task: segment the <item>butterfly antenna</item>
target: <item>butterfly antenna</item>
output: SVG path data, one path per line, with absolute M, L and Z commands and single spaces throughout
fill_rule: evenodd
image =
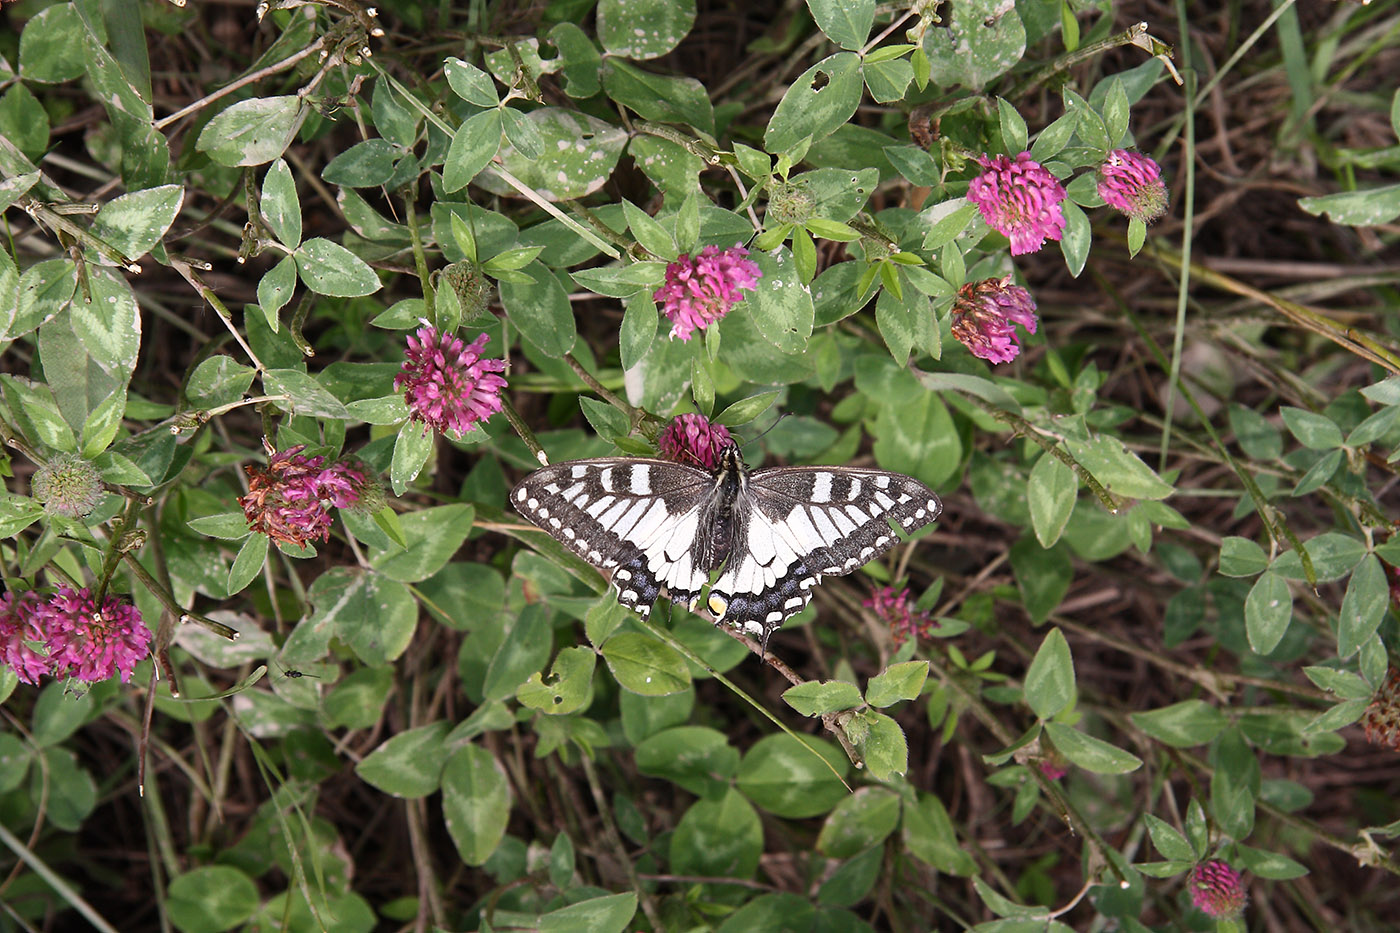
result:
M 758 435 L 739 445 L 741 449 L 755 443 L 765 436 L 775 428 L 787 417 L 792 414 L 789 412 L 783 412 L 774 423 Z

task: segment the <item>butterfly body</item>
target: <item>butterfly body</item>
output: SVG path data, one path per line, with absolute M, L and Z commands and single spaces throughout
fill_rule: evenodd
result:
M 693 608 L 717 570 L 704 604 L 714 617 L 766 639 L 786 619 L 804 609 L 822 576 L 848 574 L 899 542 L 891 523 L 908 534 L 938 518 L 942 503 L 922 483 L 901 474 L 866 469 L 827 467 L 779 467 L 748 471 L 734 446 L 723 448 L 714 471 L 658 459 L 608 458 L 565 462 L 534 471 L 513 489 L 509 498 L 519 512 L 610 577 L 620 603 L 646 616 L 659 595 Z

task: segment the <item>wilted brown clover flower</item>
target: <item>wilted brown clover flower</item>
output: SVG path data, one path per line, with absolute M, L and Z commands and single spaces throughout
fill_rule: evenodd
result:
M 249 478 L 249 490 L 239 501 L 251 529 L 264 534 L 278 542 L 304 548 L 314 539 L 328 540 L 330 533 L 330 506 L 345 508 L 356 504 L 368 479 L 361 471 L 342 461 L 325 467 L 325 458 L 300 456 L 303 444 L 279 452 L 266 445 L 269 453 L 269 467 L 244 466 Z
M 1400 670 L 1392 667 L 1389 671 L 1385 684 L 1377 691 L 1361 720 L 1366 739 L 1373 744 L 1387 747 L 1400 752 Z

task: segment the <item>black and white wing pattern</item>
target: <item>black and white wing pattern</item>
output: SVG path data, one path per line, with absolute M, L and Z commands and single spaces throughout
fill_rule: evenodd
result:
M 867 469 L 822 467 L 760 469 L 747 477 L 747 493 L 738 505 L 743 515 L 732 557 L 708 594 L 707 605 L 715 615 L 766 640 L 785 620 L 805 608 L 822 576 L 847 575 L 900 543 L 891 523 L 908 534 L 938 519 L 943 506 L 937 496 L 920 482 L 903 474 Z
M 511 491 L 514 508 L 612 578 L 620 603 L 647 616 L 658 595 L 693 608 L 714 571 L 720 571 L 704 602 L 716 619 L 760 636 L 765 645 L 773 630 L 806 606 L 822 576 L 848 574 L 898 544 L 895 527 L 908 534 L 934 521 L 942 511 L 938 497 L 918 481 L 904 475 L 876 470 L 828 467 L 780 467 L 747 472 L 735 446 L 723 450 L 714 472 L 662 460 L 615 458 L 566 462 L 533 472 Z
M 605 458 L 565 462 L 534 471 L 513 489 L 510 498 L 515 509 L 611 578 L 621 603 L 647 617 L 658 595 L 665 595 L 674 602 L 692 605 L 708 578 L 708 569 L 697 566 L 693 553 L 700 530 L 700 514 L 715 480 L 709 471 L 669 461 L 627 458 Z

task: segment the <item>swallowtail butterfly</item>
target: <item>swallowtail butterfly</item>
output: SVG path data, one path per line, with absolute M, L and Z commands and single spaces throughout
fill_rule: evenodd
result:
M 610 577 L 621 604 L 647 617 L 658 595 L 694 609 L 712 572 L 720 570 L 703 603 L 715 618 L 760 637 L 765 647 L 771 633 L 807 605 L 822 576 L 850 573 L 899 543 L 892 524 L 907 534 L 935 521 L 943 508 L 937 496 L 918 481 L 902 474 L 869 469 L 821 467 L 777 467 L 748 472 L 735 446 L 724 447 L 715 471 L 657 459 L 609 458 L 564 462 L 532 472 L 511 491 L 510 501 L 519 512 Z

